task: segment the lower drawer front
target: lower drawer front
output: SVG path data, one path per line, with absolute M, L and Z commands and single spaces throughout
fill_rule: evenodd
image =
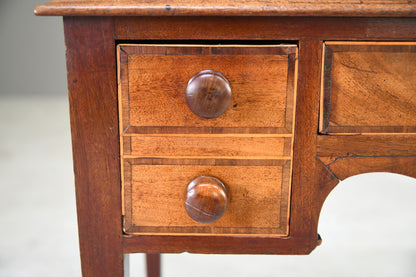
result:
M 154 233 L 173 234 L 257 234 L 284 236 L 288 233 L 289 200 L 290 188 L 290 160 L 185 160 L 173 160 L 125 159 L 124 165 L 125 171 L 124 205 L 125 217 L 124 227 L 126 233 L 150 234 Z M 206 224 L 198 223 L 191 219 L 186 212 L 184 202 L 185 192 L 188 185 L 195 177 L 207 175 L 216 177 L 223 181 L 227 190 L 228 206 L 226 211 L 220 219 L 214 223 Z

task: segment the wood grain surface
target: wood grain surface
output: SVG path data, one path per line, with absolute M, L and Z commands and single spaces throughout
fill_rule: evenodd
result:
M 268 234 L 278 236 L 286 236 L 288 229 L 288 216 L 290 177 L 290 161 L 273 160 L 269 162 L 265 161 L 259 165 L 238 164 L 236 160 L 233 165 L 224 165 L 198 164 L 188 160 L 187 165 L 177 165 L 183 161 L 171 162 L 164 160 L 162 165 L 148 164 L 148 160 L 139 159 L 125 160 L 125 225 L 125 233 L 151 233 L 184 234 L 188 233 L 203 234 Z M 187 215 L 184 205 L 184 196 L 187 186 L 195 177 L 208 175 L 219 178 L 226 186 L 229 199 L 227 210 L 219 221 L 209 224 L 203 224 L 195 222 Z M 200 163 L 207 163 L 203 159 Z
M 213 45 L 147 45 L 123 44 L 118 46 L 120 114 L 123 165 L 125 225 L 125 231 L 130 234 L 225 234 L 234 235 L 260 234 L 278 236 L 287 235 L 288 229 L 292 136 L 294 111 L 295 75 L 297 47 L 292 45 L 231 45 L 227 46 Z M 231 105 L 225 113 L 217 118 L 204 119 L 192 113 L 186 102 L 185 91 L 188 82 L 196 73 L 207 69 L 218 71 L 228 79 L 233 92 Z M 217 177 L 225 183 L 230 194 L 230 203 L 224 216 L 217 222 L 207 225 L 195 223 L 186 213 L 184 198 L 186 187 L 193 178 L 207 175 Z
M 128 140 L 132 143 L 125 142 L 123 157 L 174 157 L 213 158 L 253 158 L 272 159 L 281 158 L 290 159 L 291 155 L 291 137 L 276 137 L 271 135 L 257 136 L 214 136 L 206 135 L 194 136 L 190 135 L 186 136 L 182 135 L 173 136 L 165 135 L 132 135 L 134 136 L 123 137 L 123 140 Z
M 161 257 L 160 253 L 150 253 L 146 254 L 146 261 L 147 277 L 160 277 L 161 275 Z
M 189 81 L 186 90 L 186 98 L 189 108 L 196 114 L 204 118 L 214 118 L 223 114 L 228 108 L 232 99 L 232 92 L 228 80 L 219 72 L 211 70 L 205 70 L 195 74 Z
M 37 7 L 34 14 L 41 15 L 91 16 L 160 16 L 165 15 L 169 16 L 180 15 L 202 16 L 211 15 L 222 16 L 226 15 L 261 16 L 349 16 L 398 17 L 398 16 L 407 17 L 416 16 L 416 2 L 405 0 L 347 0 L 343 1 L 329 0 L 319 0 L 315 1 L 309 0 L 302 1 L 280 0 L 266 0 L 262 1 L 254 0 L 228 0 L 220 1 L 204 0 L 200 1 L 190 0 L 177 0 L 168 2 L 164 0 L 144 0 L 140 1 L 126 0 L 53 0 L 48 3 Z
M 212 176 L 198 176 L 188 184 L 184 199 L 185 209 L 190 217 L 197 222 L 202 223 L 212 223 L 219 220 L 226 211 L 228 204 L 228 196 L 227 189 L 223 182 L 217 178 Z
M 167 253 L 181 253 L 185 251 L 190 253 L 213 254 L 234 254 L 238 253 L 243 254 L 296 254 L 301 255 L 309 254 L 317 245 L 310 245 L 311 239 L 308 237 L 297 236 L 291 237 L 273 237 L 261 235 L 262 236 L 224 236 L 212 235 L 200 236 L 178 235 L 124 235 L 124 250 L 128 253 L 135 253 L 139 252 L 148 253 L 162 252 Z M 318 235 L 314 240 L 318 241 Z
M 314 207 L 315 199 L 320 196 L 319 181 L 316 169 L 316 133 L 318 129 L 319 94 L 320 84 L 322 53 L 322 42 L 319 40 L 301 40 L 299 43 L 299 63 L 297 91 L 296 111 L 294 141 L 293 150 L 293 169 L 292 178 L 290 236 L 304 236 L 309 237 L 311 248 L 315 248 L 319 243 L 318 235 L 315 232 L 317 229 L 319 214 L 315 208 L 311 209 L 305 209 L 302 207 Z
M 267 132 L 291 133 L 293 116 L 294 82 L 294 72 L 296 61 L 296 46 L 193 46 L 179 45 L 175 46 L 153 45 L 136 45 L 119 45 L 119 75 L 120 83 L 119 87 L 122 106 L 122 129 L 126 132 L 142 132 L 143 129 L 162 128 L 162 132 L 167 129 L 179 132 L 200 130 L 199 132 L 215 132 L 232 131 L 241 133 L 245 130 L 263 132 L 265 128 L 272 128 Z M 225 113 L 217 118 L 205 119 L 198 116 L 191 111 L 186 102 L 185 92 L 188 81 L 198 72 L 209 69 L 220 72 L 228 79 L 233 93 L 231 105 Z
M 331 136 L 327 135 L 319 135 L 317 138 L 317 156 L 335 157 L 356 156 L 409 156 L 416 155 L 416 135 L 398 135 L 380 134 L 376 135 L 368 134 L 366 135 L 357 135 L 353 136 L 349 135 L 335 135 Z
M 396 173 L 411 177 L 416 178 L 416 156 L 384 156 L 362 157 L 358 156 L 342 157 L 335 159 L 326 160 L 321 158 L 322 161 L 338 180 L 343 180 L 349 177 L 364 173 L 383 172 Z
M 255 17 L 246 16 L 232 17 L 184 17 L 115 17 L 116 33 L 116 38 L 122 40 L 193 40 L 197 39 L 219 41 L 226 43 L 231 40 L 248 40 L 254 43 L 261 41 L 292 41 L 317 39 L 322 41 L 339 40 L 355 41 L 360 40 L 366 41 L 371 40 L 394 40 L 398 41 L 411 40 L 416 37 L 415 18 L 359 18 L 355 17 L 349 18 L 323 17 Z
M 215 3 L 186 1 L 171 3 L 126 1 L 54 1 L 37 9 L 37 14 L 132 15 L 112 18 L 65 18 L 71 116 L 82 263 L 84 276 L 122 276 L 123 253 L 191 252 L 204 253 L 308 254 L 322 241 L 317 233 L 320 210 L 327 196 L 340 180 L 360 173 L 386 171 L 415 177 L 415 133 L 389 133 L 413 131 L 407 122 L 413 122 L 414 99 L 403 91 L 414 89 L 411 76 L 413 68 L 414 39 L 416 35 L 415 4 L 411 1 L 309 1 L 296 3 L 287 1 L 273 2 L 227 2 Z M 371 112 L 363 119 L 365 124 L 378 123 L 357 133 L 319 135 L 321 78 L 328 67 L 323 65 L 324 42 L 334 50 L 344 40 L 336 65 L 345 63 L 342 75 L 361 82 L 355 87 L 364 87 L 360 102 L 370 101 L 369 106 L 389 110 L 391 101 L 395 115 L 375 117 Z M 194 74 L 218 63 L 221 67 L 219 71 L 238 87 L 256 92 L 254 96 L 237 94 L 229 110 L 212 123 L 207 120 L 199 121 L 183 108 L 186 103 L 177 92 L 183 88 Z M 204 173 L 221 178 L 231 190 L 229 206 L 222 219 L 208 226 L 190 220 L 183 206 L 183 194 L 189 181 Z M 370 78 L 373 71 L 395 85 L 379 98 L 364 94 L 369 91 L 383 91 L 387 86 Z M 124 76 L 119 83 L 119 90 L 133 94 L 119 98 L 121 127 L 117 129 L 117 112 L 116 77 Z M 116 43 L 126 44 L 130 42 L 143 45 L 117 52 Z M 258 84 L 274 93 L 258 94 Z M 128 109 L 131 100 L 138 101 L 131 115 Z M 170 100 L 160 99 L 159 91 L 165 93 Z M 386 120 L 390 123 L 378 130 L 381 121 Z M 123 221 L 130 234 L 122 233 Z M 364 51 L 358 50 L 358 44 L 365 44 Z M 289 43 L 295 47 L 278 46 L 282 43 Z M 130 77 L 130 61 L 135 74 Z M 124 187 L 120 191 L 120 180 L 124 180 Z M 185 46 L 198 41 L 201 45 Z M 255 15 L 282 15 L 265 17 Z M 147 105 L 140 106 L 143 98 Z M 120 70 L 116 72 L 116 59 Z
M 416 42 L 406 43 L 348 43 L 338 42 L 336 43 L 327 43 L 325 49 L 324 89 L 323 94 L 321 132 L 326 133 L 350 133 L 391 132 L 416 133 Z
M 115 45 L 112 39 L 114 31 L 112 18 L 65 18 L 64 22 L 68 76 L 68 84 L 72 141 L 77 207 L 79 237 L 82 272 L 83 276 L 123 276 L 123 258 L 121 218 L 121 194 L 118 119 L 116 66 Z

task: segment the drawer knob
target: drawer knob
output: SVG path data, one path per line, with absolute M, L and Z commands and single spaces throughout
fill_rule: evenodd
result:
M 229 82 L 221 73 L 213 70 L 205 70 L 196 74 L 189 80 L 186 91 L 186 97 L 187 103 L 192 112 L 201 117 L 208 118 L 214 118 L 219 116 L 227 110 L 231 102 L 232 94 Z
M 223 183 L 217 178 L 210 176 L 200 176 L 193 180 L 187 187 L 185 199 L 185 207 L 188 214 L 192 219 L 200 223 L 211 223 L 220 219 L 226 210 L 227 206 L 227 198 L 226 189 Z

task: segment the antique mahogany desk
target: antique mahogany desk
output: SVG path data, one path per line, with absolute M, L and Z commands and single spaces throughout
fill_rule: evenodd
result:
M 248 1 L 238 0 L 171 0 L 54 0 L 35 9 L 36 15 L 63 15 L 64 19 L 70 110 L 82 270 L 84 276 L 123 276 L 124 254 L 140 252 L 148 253 L 150 274 L 157 274 L 158 253 L 177 253 L 185 251 L 198 253 L 308 254 L 321 242 L 317 230 L 319 216 L 324 200 L 340 179 L 366 172 L 385 171 L 416 177 L 416 1 L 398 0 L 295 1 L 283 0 Z

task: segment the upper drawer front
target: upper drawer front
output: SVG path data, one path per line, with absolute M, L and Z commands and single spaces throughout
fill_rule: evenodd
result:
M 321 109 L 321 133 L 403 133 L 416 132 L 416 42 L 407 43 L 403 42 L 397 43 L 327 42 L 325 46 L 325 54 L 323 84 L 323 95 Z
M 291 133 L 293 117 L 294 77 L 297 46 L 209 46 L 119 45 L 120 88 L 122 104 L 122 126 L 126 133 L 246 133 Z M 206 119 L 194 114 L 189 108 L 185 97 L 185 93 L 188 82 L 194 75 L 204 70 L 212 70 L 222 73 L 229 82 L 232 92 L 231 104 L 224 114 L 216 118 Z

